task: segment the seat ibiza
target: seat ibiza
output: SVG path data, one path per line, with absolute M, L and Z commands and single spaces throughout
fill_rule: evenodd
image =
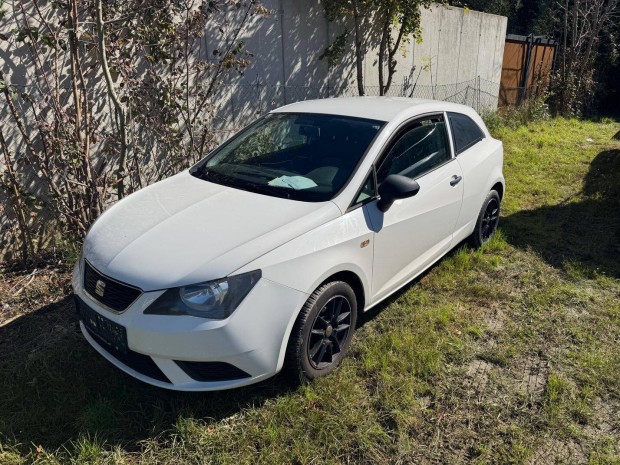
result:
M 238 133 L 190 169 L 134 193 L 108 209 L 90 229 L 72 279 L 81 331 L 90 344 L 107 360 L 134 377 L 162 388 L 192 391 L 232 388 L 260 381 L 284 369 L 306 381 L 332 372 L 347 354 L 359 315 L 401 288 L 466 238 L 476 247 L 488 241 L 496 229 L 504 190 L 502 143 L 491 136 L 480 117 L 469 107 L 450 103 L 399 98 L 356 98 L 304 101 L 272 111 Z

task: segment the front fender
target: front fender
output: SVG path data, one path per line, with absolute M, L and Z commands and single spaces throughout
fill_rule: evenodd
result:
M 373 233 L 361 208 L 357 208 L 286 243 L 237 270 L 234 274 L 260 269 L 264 278 L 302 292 L 308 296 L 330 277 L 339 272 L 346 271 L 355 273 L 362 284 L 366 303 L 370 300 L 370 286 L 372 275 L 373 251 Z M 302 306 L 293 309 L 282 341 L 278 369 L 281 369 L 290 333 Z

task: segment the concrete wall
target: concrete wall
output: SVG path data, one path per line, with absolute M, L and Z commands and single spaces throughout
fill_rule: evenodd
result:
M 220 109 L 215 129 L 230 129 L 245 125 L 259 114 L 284 104 L 306 99 L 345 95 L 357 95 L 353 52 L 345 54 L 336 66 L 329 67 L 327 61 L 318 59 L 325 49 L 344 29 L 353 30 L 352 24 L 327 22 L 320 0 L 261 0 L 271 14 L 252 18 L 242 37 L 246 50 L 252 53 L 251 63 L 242 76 L 230 77 L 220 89 L 216 101 Z M 507 19 L 503 17 L 437 4 L 421 12 L 422 37 L 420 42 L 413 40 L 404 42 L 397 56 L 398 66 L 389 95 L 442 99 L 472 105 L 480 111 L 497 108 Z M 33 81 L 34 66 L 27 62 L 28 54 L 6 53 L 0 50 L 0 66 L 10 82 L 19 86 Z M 377 46 L 369 46 L 364 59 L 364 77 L 368 95 L 378 95 Z M 201 47 L 205 57 L 213 57 L 213 51 L 223 47 L 219 34 L 207 32 Z M 89 87 L 104 95 L 103 79 L 95 77 L 96 71 L 92 75 Z M 0 120 L 7 116 L 0 107 Z M 10 13 L 4 21 L 10 22 L 13 18 Z M 369 30 L 372 24 L 366 24 L 363 30 Z
M 418 44 L 414 39 L 404 44 L 398 56 L 398 66 L 394 84 L 403 85 L 422 70 L 418 79 L 419 85 L 445 85 L 472 80 L 478 77 L 493 82 L 500 82 L 507 18 L 475 11 L 436 4 L 429 9 L 423 9 L 421 13 L 422 39 Z M 263 24 L 245 37 L 247 49 L 254 53 L 253 63 L 239 82 L 255 83 L 257 78 L 266 85 L 279 85 L 320 87 L 326 85 L 328 75 L 332 78 L 331 86 L 335 87 L 341 84 L 329 70 L 326 62 L 318 58 L 327 45 L 338 35 L 344 26 L 326 22 L 322 6 L 319 1 L 263 0 L 263 4 L 272 12 L 272 17 L 258 20 Z M 377 59 L 378 48 L 370 48 L 366 53 L 364 71 L 367 86 L 378 86 Z M 350 85 L 355 85 L 355 70 L 344 68 L 338 78 Z M 347 59 L 348 65 L 353 66 L 352 60 Z
M 327 23 L 320 0 L 261 0 L 271 15 L 253 17 L 244 34 L 246 50 L 252 53 L 251 64 L 244 74 L 226 78 L 215 99 L 218 109 L 213 126 L 218 140 L 224 139 L 236 129 L 254 120 L 258 115 L 283 104 L 306 99 L 343 95 L 357 95 L 354 54 L 349 52 L 333 66 L 318 58 L 344 29 L 353 30 L 352 23 Z M 396 95 L 443 99 L 468 104 L 482 110 L 496 108 L 507 18 L 436 5 L 422 12 L 422 42 L 411 40 L 404 43 L 398 57 L 398 69 L 389 95 Z M 45 85 L 36 75 L 26 42 L 13 47 L 0 46 L 0 67 L 8 82 L 16 87 L 16 92 L 34 92 L 40 85 L 39 94 L 45 95 Z M 97 65 L 85 72 L 95 112 L 103 116 L 101 128 L 115 132 L 114 112 Z M 143 174 L 157 176 L 159 163 L 165 155 L 156 142 L 131 129 L 129 143 L 138 143 L 145 152 Z M 0 103 L 0 126 L 12 150 L 19 156 L 25 154 L 25 147 L 5 104 Z M 14 241 L 17 235 L 5 198 L 0 189 L 0 252 Z M 367 95 L 378 94 L 377 49 L 370 45 L 365 55 L 364 72 Z M 212 24 L 207 26 L 207 32 L 199 51 L 205 58 L 213 57 L 213 51 L 225 47 Z M 24 189 L 41 199 L 47 195 L 36 171 L 26 169 L 22 174 Z M 71 101 L 69 62 L 66 56 L 60 58 L 60 71 L 61 102 Z M 18 28 L 15 19 L 20 13 L 16 2 L 9 0 L 4 3 L 5 17 L 1 28 L 6 32 Z M 29 131 L 35 123 L 33 113 L 37 107 L 20 98 L 15 101 Z M 103 138 L 98 142 L 93 140 L 93 154 L 101 157 Z M 38 215 L 36 219 L 43 227 L 54 227 L 45 221 L 45 215 Z M 53 60 L 44 60 L 42 67 L 53 66 Z M 373 25 L 369 19 L 363 30 L 368 31 Z M 0 176 L 5 167 L 0 156 Z M 240 23 L 241 17 L 231 20 L 230 24 Z M 35 18 L 30 18 L 30 25 L 35 26 Z
M 318 57 L 346 29 L 354 31 L 349 19 L 338 23 L 326 21 L 321 0 L 261 0 L 270 15 L 252 17 L 241 38 L 245 41 L 245 49 L 252 54 L 250 65 L 242 75 L 228 77 L 218 91 L 215 102 L 218 108 L 214 129 L 223 131 L 221 139 L 231 131 L 247 124 L 264 112 L 284 104 L 306 99 L 357 94 L 354 52 L 345 53 L 334 67 Z M 437 4 L 421 11 L 422 40 L 405 40 L 397 56 L 398 66 L 389 95 L 439 99 L 467 104 L 481 111 L 497 109 L 507 18 L 498 16 Z M 26 50 L 27 43 L 9 51 L 0 48 L 0 66 L 8 81 L 21 91 L 23 85 L 36 83 L 34 67 Z M 364 76 L 367 95 L 378 95 L 377 44 L 368 46 L 364 61 Z M 113 115 L 104 84 L 96 66 L 87 73 L 88 86 L 96 97 L 97 106 L 103 114 Z M 200 51 L 206 58 L 213 57 L 213 51 L 225 48 L 215 28 L 207 26 L 207 33 L 203 40 Z M 7 30 L 12 29 L 18 7 L 8 2 L 5 7 L 8 13 L 4 20 Z M 0 104 L 0 124 L 10 120 L 6 106 Z M 60 64 L 65 70 L 63 77 L 69 76 L 68 60 Z M 11 142 L 14 134 L 7 128 L 5 135 Z M 363 28 L 366 32 L 372 28 L 372 19 Z M 24 104 L 23 116 L 33 110 Z M 349 50 L 354 46 L 349 39 Z M 62 79 L 61 87 L 68 86 Z M 67 88 L 67 99 L 72 96 Z M 43 66 L 52 66 L 50 61 Z
M 220 127 L 238 126 L 255 115 L 284 104 L 311 98 L 357 94 L 353 53 L 346 54 L 337 66 L 330 69 L 326 60 L 318 59 L 322 52 L 340 33 L 345 27 L 352 32 L 352 24 L 335 24 L 326 21 L 321 3 L 316 0 L 303 2 L 290 0 L 264 0 L 263 4 L 270 10 L 272 16 L 249 28 L 244 38 L 247 50 L 253 53 L 252 65 L 243 74 L 221 90 Z M 422 37 L 420 42 L 412 39 L 403 44 L 397 56 L 398 63 L 390 94 L 394 95 L 441 99 L 464 103 L 483 111 L 497 108 L 507 21 L 505 17 L 436 4 L 421 12 Z M 378 47 L 371 47 L 366 51 L 364 63 L 364 78 L 368 95 L 378 94 Z M 215 41 L 207 39 L 206 49 L 208 53 L 218 46 Z
M 434 86 L 451 85 L 473 80 L 479 77 L 484 80 L 499 83 L 501 75 L 503 52 L 507 23 L 507 18 L 460 8 L 448 7 L 436 4 L 430 9 L 423 9 L 421 13 L 422 39 L 420 43 L 413 40 L 403 47 L 403 54 L 397 57 L 399 61 L 394 85 L 403 85 L 412 80 L 423 86 Z M 376 60 L 377 50 L 370 50 L 367 56 L 365 66 L 366 81 L 368 85 L 378 85 L 378 77 Z

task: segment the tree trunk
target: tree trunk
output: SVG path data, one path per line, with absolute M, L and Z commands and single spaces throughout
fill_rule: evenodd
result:
M 117 171 L 117 195 L 119 200 L 125 196 L 125 180 L 127 165 L 127 140 L 126 117 L 126 111 L 115 90 L 108 64 L 105 42 L 102 0 L 96 0 L 96 23 L 98 34 L 98 44 L 100 51 L 100 57 L 103 74 L 106 82 L 108 93 L 114 105 L 119 120 L 120 142 L 120 153 Z
M 406 21 L 410 21 L 408 17 L 405 17 L 400 27 L 399 33 L 397 38 L 393 46 L 389 46 L 388 55 L 388 78 L 383 91 L 386 95 L 390 88 L 394 75 L 396 71 L 396 62 L 394 58 L 399 48 L 404 34 L 404 30 L 406 25 Z
M 78 36 L 79 22 L 77 0 L 72 0 L 69 10 L 68 17 L 70 24 L 70 30 L 69 34 L 72 83 L 72 91 L 74 99 L 76 124 L 75 123 L 76 142 L 82 145 L 81 163 L 82 167 L 82 181 L 86 187 L 83 192 L 84 199 L 88 199 L 89 213 L 85 219 L 86 223 L 90 223 L 94 221 L 104 207 L 97 193 L 97 184 L 93 174 L 90 157 L 91 143 L 91 113 L 83 70 Z M 83 133 L 81 128 L 84 124 Z
M 563 35 L 562 58 L 562 64 L 561 81 L 563 84 L 560 96 L 560 105 L 561 113 L 564 114 L 566 113 L 566 105 L 567 97 L 566 93 L 567 75 L 567 62 L 568 30 L 568 14 L 569 0 L 565 0 L 564 17 Z
M 360 21 L 361 21 L 359 4 L 358 0 L 352 0 L 353 16 L 355 31 L 355 50 L 356 64 L 357 80 L 358 92 L 360 96 L 365 96 L 363 72 L 363 62 L 364 56 L 362 46 L 362 37 Z
M 381 40 L 379 45 L 378 60 L 379 93 L 382 97 L 385 93 L 384 89 L 385 85 L 384 71 L 386 50 L 387 50 L 388 46 L 389 35 L 391 31 L 390 24 L 391 11 L 388 9 L 384 18 L 382 26 Z

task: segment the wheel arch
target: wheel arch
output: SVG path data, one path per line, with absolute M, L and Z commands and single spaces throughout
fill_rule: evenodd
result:
M 505 187 L 503 182 L 501 181 L 497 181 L 491 188 L 490 190 L 494 190 L 498 192 L 500 199 L 501 202 L 504 196 L 504 191 Z
M 364 311 L 367 299 L 367 289 L 364 285 L 364 282 L 360 275 L 351 269 L 352 267 L 338 270 L 330 270 L 323 278 L 316 281 L 314 286 L 308 295 L 308 297 L 317 289 L 328 282 L 339 281 L 343 281 L 350 285 L 356 295 L 358 315 Z M 292 330 L 301 310 L 307 299 L 301 307 L 297 309 L 288 325 L 280 350 L 277 367 L 277 372 L 282 369 L 288 345 L 289 344 Z
M 363 312 L 365 307 L 366 298 L 364 285 L 361 279 L 355 272 L 348 270 L 343 270 L 333 274 L 324 280 L 317 286 L 315 290 L 324 284 L 335 281 L 342 281 L 348 284 L 353 290 L 355 294 L 357 302 L 357 310 Z

